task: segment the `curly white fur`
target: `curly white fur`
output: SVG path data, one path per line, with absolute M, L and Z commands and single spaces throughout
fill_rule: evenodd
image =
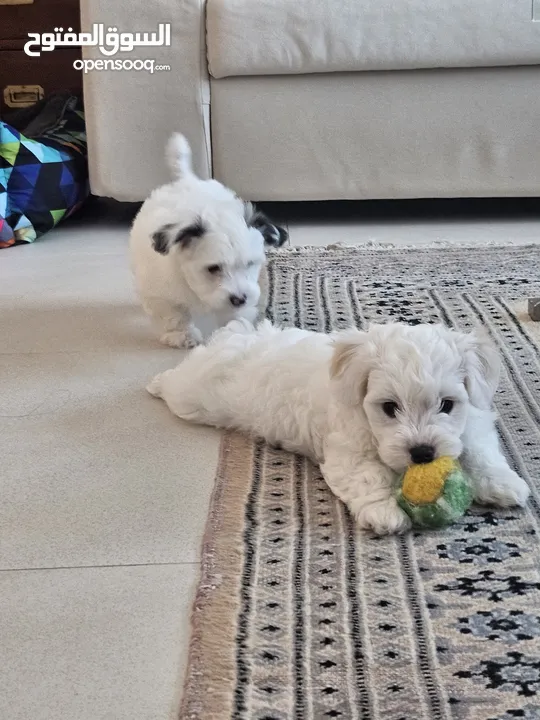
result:
M 510 468 L 499 447 L 491 406 L 499 375 L 499 357 L 490 344 L 474 334 L 462 334 L 438 325 L 407 326 L 402 324 L 372 325 L 367 332 L 354 330 L 328 335 L 293 329 L 280 330 L 266 321 L 255 328 L 247 321 L 235 321 L 216 333 L 206 347 L 197 348 L 177 367 L 157 376 L 148 387 L 149 392 L 164 399 L 173 413 L 192 422 L 235 428 L 263 437 L 269 442 L 306 455 L 319 464 L 329 486 L 348 506 L 360 526 L 379 534 L 402 532 L 411 524 L 394 499 L 395 477 L 411 463 L 411 455 L 427 448 L 435 457 L 446 455 L 459 458 L 473 479 L 476 501 L 504 506 L 525 504 L 529 491 L 527 484 Z
M 283 229 L 273 225 L 249 203 L 245 203 L 230 190 L 215 180 L 201 180 L 192 171 L 190 146 L 182 135 L 174 134 L 167 145 L 167 159 L 175 180 L 155 190 L 145 202 L 134 221 L 130 237 L 131 261 L 138 291 L 144 308 L 160 327 L 162 343 L 176 347 L 193 347 L 201 341 L 201 333 L 192 320 L 194 315 L 212 315 L 221 326 L 233 318 L 244 317 L 254 321 L 264 301 L 260 289 L 264 282 L 265 245 L 280 246 L 288 235 Z

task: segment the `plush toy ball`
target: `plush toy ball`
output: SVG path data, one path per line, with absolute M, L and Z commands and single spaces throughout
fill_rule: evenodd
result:
M 450 525 L 465 513 L 472 503 L 472 494 L 470 482 L 458 462 L 449 457 L 441 457 L 430 463 L 414 465 L 408 468 L 401 478 L 397 493 L 397 502 L 412 520 L 414 526 L 421 528 L 437 529 Z

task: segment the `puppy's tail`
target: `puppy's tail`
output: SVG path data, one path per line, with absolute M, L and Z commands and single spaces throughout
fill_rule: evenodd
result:
M 168 141 L 166 151 L 166 158 L 174 179 L 181 179 L 187 176 L 193 175 L 192 164 L 192 155 L 190 146 L 186 138 L 180 133 L 174 133 Z

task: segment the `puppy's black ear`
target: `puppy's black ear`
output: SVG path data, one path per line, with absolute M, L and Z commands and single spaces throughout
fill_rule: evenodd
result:
M 191 244 L 194 239 L 202 237 L 207 231 L 206 227 L 204 226 L 201 218 L 197 218 L 195 222 L 190 225 L 180 229 L 174 238 L 172 243 L 180 245 L 182 248 L 186 248 Z
M 283 227 L 275 225 L 261 212 L 257 210 L 255 206 L 250 202 L 244 202 L 244 215 L 247 225 L 255 228 L 260 231 L 264 239 L 265 245 L 272 247 L 280 247 L 285 244 L 288 238 L 288 233 Z
M 187 248 L 194 239 L 202 236 L 207 231 L 199 217 L 195 222 L 188 226 L 181 228 L 173 224 L 169 224 L 162 227 L 152 235 L 152 242 L 155 251 L 166 256 L 173 245 L 178 245 L 183 248 Z
M 269 246 L 278 248 L 284 245 L 288 239 L 288 232 L 283 227 L 271 224 L 271 223 L 267 221 L 263 226 L 258 228 L 261 232 L 267 246 Z
M 154 250 L 159 253 L 165 255 L 169 252 L 170 246 L 170 233 L 174 226 L 175 225 L 169 224 L 163 226 L 152 235 L 152 242 Z

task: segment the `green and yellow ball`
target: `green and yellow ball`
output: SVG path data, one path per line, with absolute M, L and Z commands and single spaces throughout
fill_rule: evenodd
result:
M 416 528 L 437 529 L 449 526 L 465 514 L 473 501 L 471 483 L 458 462 L 449 457 L 441 457 L 430 463 L 410 466 L 401 478 L 396 496 L 398 504 L 411 519 Z

